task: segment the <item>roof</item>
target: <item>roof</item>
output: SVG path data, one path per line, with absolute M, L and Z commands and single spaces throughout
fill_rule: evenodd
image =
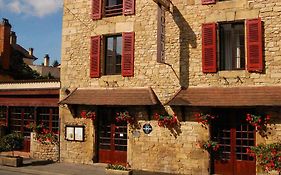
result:
M 177 106 L 175 105 L 184 106 L 211 106 L 215 107 L 246 106 L 281 106 L 281 86 L 270 86 L 272 87 L 264 86 L 254 87 L 231 87 L 227 88 L 215 87 L 192 87 L 185 89 L 180 90 L 167 104 Z
M 69 104 L 76 105 L 74 104 L 85 105 L 155 105 L 159 103 L 159 101 L 152 89 L 150 87 L 144 88 L 146 87 L 140 88 L 96 88 L 92 89 L 88 88 L 79 88 L 75 90 L 71 93 L 64 99 L 59 103 L 62 104 Z
M 38 59 L 38 58 L 32 55 L 30 55 L 28 51 L 21 46 L 17 44 L 12 44 L 12 48 L 17 51 L 21 53 L 24 57 L 25 58 L 36 60 Z
M 0 106 L 23 106 L 28 107 L 26 106 L 47 107 L 58 107 L 59 95 L 59 89 L 28 89 L 22 90 L 24 89 L 15 90 L 10 89 L 6 90 L 0 90 Z

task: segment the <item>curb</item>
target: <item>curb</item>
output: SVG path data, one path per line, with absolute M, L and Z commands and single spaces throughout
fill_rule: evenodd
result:
M 13 172 L 17 172 L 29 174 L 36 175 L 67 175 L 67 174 L 52 172 L 48 172 L 44 171 L 36 170 L 31 169 L 22 167 L 12 167 L 4 166 L 0 166 L 0 170 L 3 170 Z

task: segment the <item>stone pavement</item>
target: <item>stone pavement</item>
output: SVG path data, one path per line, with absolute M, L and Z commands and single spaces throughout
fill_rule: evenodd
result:
M 106 164 L 99 164 L 99 163 L 91 165 L 76 164 L 68 163 L 54 163 L 43 165 L 36 165 L 26 164 L 25 162 L 25 165 L 21 167 L 16 167 L 0 166 L 0 170 L 3 170 L 12 172 L 16 172 L 19 174 L 23 173 L 35 175 L 105 175 L 105 168 Z

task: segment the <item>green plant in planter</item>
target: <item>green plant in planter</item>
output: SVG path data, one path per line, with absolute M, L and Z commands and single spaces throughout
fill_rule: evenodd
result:
M 14 155 L 14 150 L 17 150 L 22 148 L 23 146 L 23 141 L 24 139 L 22 134 L 18 133 L 11 133 L 13 134 L 9 134 L 5 136 L 0 139 L 0 152 L 7 151 L 12 151 L 13 157 Z
M 125 171 L 129 171 L 129 169 L 124 166 L 120 165 L 118 165 L 108 164 L 106 168 L 107 169 L 120 170 Z

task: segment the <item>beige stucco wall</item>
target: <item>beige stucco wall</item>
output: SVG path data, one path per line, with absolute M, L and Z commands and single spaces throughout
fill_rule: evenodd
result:
M 63 90 L 68 89 L 72 90 L 78 87 L 136 87 L 151 86 L 163 105 L 178 91 L 181 86 L 187 87 L 192 86 L 212 86 L 227 87 L 232 86 L 281 85 L 281 56 L 280 45 L 281 3 L 276 0 L 232 0 L 218 3 L 214 5 L 201 5 L 201 0 L 173 0 L 172 12 L 166 12 L 166 37 L 165 44 L 166 64 L 156 63 L 157 6 L 153 0 L 136 0 L 136 15 L 110 17 L 95 21 L 91 20 L 91 1 L 87 0 L 64 0 L 64 10 L 62 40 L 61 81 L 61 99 L 66 96 Z M 265 73 L 250 73 L 244 70 L 238 71 L 221 71 L 211 74 L 202 74 L 201 37 L 201 23 L 251 19 L 261 17 L 264 23 Z M 202 129 L 199 124 L 192 121 L 181 121 L 181 128 L 182 134 L 175 138 L 170 130 L 158 127 L 156 121 L 140 120 L 140 123 L 150 122 L 155 130 L 148 136 L 143 134 L 137 139 L 129 136 L 128 155 L 128 160 L 132 167 L 138 169 L 146 169 L 151 171 L 180 172 L 187 174 L 206 174 L 208 170 L 208 154 L 195 147 L 197 141 L 208 137 L 208 131 Z M 124 77 L 120 75 L 106 76 L 91 79 L 89 66 L 90 60 L 90 36 L 119 33 L 135 31 L 135 57 L 134 66 L 135 70 L 134 77 Z M 85 119 L 75 119 L 66 106 L 62 106 L 60 110 L 61 124 L 61 160 L 68 162 L 90 163 L 95 155 L 94 130 L 93 123 Z M 64 125 L 76 123 L 86 125 L 86 137 L 85 142 L 81 143 L 68 142 L 64 140 Z M 280 128 L 272 138 L 280 137 Z M 138 154 L 147 155 L 145 161 L 140 158 Z M 144 109 L 136 109 L 136 111 L 144 111 Z

